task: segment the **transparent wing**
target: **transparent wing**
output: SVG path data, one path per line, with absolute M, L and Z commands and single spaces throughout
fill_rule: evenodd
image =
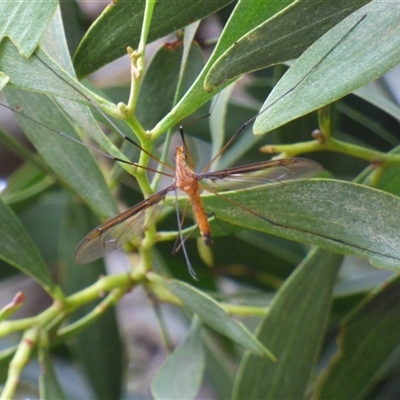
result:
M 224 170 L 199 174 L 197 179 L 201 180 L 202 186 L 212 188 L 213 190 L 222 191 L 242 189 L 269 183 L 300 179 L 301 178 L 309 178 L 318 174 L 323 171 L 322 166 L 316 162 L 308 159 L 296 158 L 285 158 L 287 159 L 272 160 L 231 168 Z
M 139 236 L 155 222 L 162 208 L 162 204 L 165 197 L 168 192 L 175 188 L 171 185 L 146 199 L 110 220 L 104 223 L 89 233 L 79 244 L 75 252 L 74 259 L 76 264 L 84 264 L 95 260 L 102 257 L 129 242 Z

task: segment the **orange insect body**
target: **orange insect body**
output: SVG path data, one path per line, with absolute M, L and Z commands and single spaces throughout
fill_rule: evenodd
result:
M 183 146 L 175 146 L 175 184 L 176 188 L 181 190 L 187 194 L 193 210 L 193 214 L 205 243 L 208 247 L 212 245 L 210 225 L 209 224 L 200 195 L 201 190 L 199 183 L 199 177 L 186 162 L 186 155 Z

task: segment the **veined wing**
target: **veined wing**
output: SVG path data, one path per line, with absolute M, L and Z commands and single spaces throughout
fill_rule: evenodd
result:
M 269 183 L 300 179 L 301 178 L 309 178 L 318 174 L 323 171 L 322 165 L 312 160 L 299 158 L 285 158 L 287 159 L 272 160 L 236 167 L 218 171 L 199 174 L 199 179 L 204 187 L 213 189 L 219 191 L 223 191 L 249 188 L 251 187 Z
M 79 244 L 75 252 L 74 259 L 76 264 L 84 264 L 98 259 L 120 247 L 139 236 L 155 222 L 162 208 L 162 204 L 165 197 L 168 192 L 174 189 L 174 185 L 170 185 L 134 206 L 125 211 L 91 231 Z

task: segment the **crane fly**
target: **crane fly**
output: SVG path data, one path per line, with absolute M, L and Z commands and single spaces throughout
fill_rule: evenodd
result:
M 261 111 L 242 126 L 228 141 L 217 154 L 200 173 L 195 173 L 193 167 L 186 162 L 187 155 L 182 128 L 181 133 L 183 141 L 183 145 L 175 147 L 175 167 L 172 174 L 162 173 L 173 178 L 173 183 L 92 230 L 80 243 L 75 252 L 75 263 L 82 264 L 96 260 L 133 240 L 145 232 L 151 225 L 155 223 L 162 207 L 163 201 L 170 192 L 174 192 L 177 200 L 177 191 L 183 191 L 191 204 L 195 221 L 206 245 L 211 246 L 212 242 L 210 224 L 202 202 L 201 195 L 202 191 L 208 191 L 216 195 L 221 192 L 240 189 L 245 189 L 274 182 L 279 182 L 315 176 L 322 171 L 322 167 L 317 163 L 311 160 L 299 158 L 289 158 L 259 162 L 238 167 L 234 167 L 218 171 L 207 172 L 209 167 L 244 129 L 248 124 L 287 94 L 296 88 L 327 56 L 362 19 L 351 28 L 295 85 L 266 108 Z M 139 145 L 121 132 L 108 118 L 91 99 L 67 81 L 36 55 L 35 56 L 51 71 L 85 98 L 112 124 L 123 137 L 144 151 Z M 229 204 L 240 207 L 246 212 L 262 219 L 268 223 L 277 226 L 313 234 L 313 232 L 277 223 L 245 206 L 228 199 Z M 179 230 L 181 243 L 191 276 L 196 277 L 186 253 L 181 228 Z M 126 163 L 127 161 L 113 157 L 89 146 L 82 144 L 117 161 Z M 22 114 L 26 118 L 43 126 L 44 125 Z M 143 168 L 138 163 L 127 163 L 132 165 Z M 66 135 L 51 128 L 47 128 L 64 136 Z M 331 240 L 342 241 L 325 236 Z M 180 220 L 177 208 L 178 224 Z M 19 114 L 17 110 L 10 109 Z
M 162 173 L 173 178 L 173 183 L 92 230 L 80 243 L 75 252 L 74 259 L 77 264 L 85 264 L 100 258 L 121 247 L 143 234 L 151 225 L 155 223 L 162 209 L 163 201 L 170 192 L 174 192 L 176 197 L 178 191 L 184 192 L 192 206 L 193 216 L 206 245 L 211 246 L 212 242 L 210 224 L 200 196 L 202 191 L 208 191 L 215 194 L 226 191 L 249 188 L 274 182 L 299 179 L 312 177 L 322 171 L 322 167 L 317 163 L 311 160 L 299 158 L 290 158 L 266 161 L 226 169 L 218 171 L 207 172 L 208 168 L 223 152 L 233 141 L 242 129 L 236 132 L 219 152 L 200 173 L 195 173 L 192 166 L 186 163 L 187 153 L 182 128 L 181 133 L 184 145 L 175 147 L 175 168 L 171 168 L 172 174 Z M 179 225 L 179 232 L 181 244 L 190 273 L 194 277 L 196 277 L 185 248 L 181 229 Z M 244 206 L 228 200 L 231 205 L 237 206 L 249 213 L 262 218 L 271 224 L 278 225 L 273 221 L 252 211 Z M 126 162 L 123 160 L 117 159 L 90 147 L 94 150 L 117 161 Z M 18 111 L 12 110 L 34 122 L 43 125 Z M 126 137 L 135 147 L 140 145 Z M 134 166 L 141 166 L 132 162 Z M 53 128 L 47 128 L 56 132 Z
M 212 245 L 210 225 L 200 196 L 202 189 L 214 193 L 235 189 L 243 189 L 277 181 L 282 181 L 290 179 L 309 178 L 321 172 L 322 168 L 318 163 L 308 159 L 292 158 L 265 161 L 227 169 L 219 171 L 195 173 L 191 167 L 186 163 L 186 152 L 183 146 L 175 146 L 175 163 L 174 182 L 168 186 L 112 219 L 104 223 L 89 233 L 78 246 L 75 253 L 75 261 L 79 264 L 83 264 L 99 258 L 121 247 L 141 234 L 155 221 L 162 202 L 169 192 L 183 191 L 191 204 L 194 218 L 205 243 L 208 247 Z M 238 204 L 234 204 L 250 213 L 257 214 Z M 193 273 L 189 260 L 187 260 L 190 271 L 193 276 Z M 269 222 L 275 224 L 272 220 L 262 217 Z

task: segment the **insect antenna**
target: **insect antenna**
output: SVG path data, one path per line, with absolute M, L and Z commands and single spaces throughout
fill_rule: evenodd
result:
M 187 158 L 188 163 L 191 168 L 194 169 L 194 162 L 188 147 L 185 137 L 184 128 L 196 123 L 206 118 L 210 117 L 213 111 L 214 105 L 213 107 L 210 111 L 210 112 L 200 117 L 194 119 L 188 122 L 183 125 L 179 126 L 179 131 L 181 138 L 182 144 L 184 148 L 185 154 Z M 217 97 L 221 94 L 219 93 L 218 93 Z
M 183 125 L 179 127 L 179 131 L 181 138 L 182 144 L 184 148 L 185 154 L 186 157 L 190 167 L 193 169 L 194 167 L 194 163 L 193 159 L 189 150 L 185 139 L 184 130 L 183 131 L 184 126 Z M 198 121 L 196 120 L 192 121 L 191 120 L 190 124 L 193 122 Z
M 15 114 L 17 114 L 28 120 L 53 132 L 76 143 L 89 149 L 107 158 L 112 160 L 139 168 L 144 168 L 149 171 L 156 173 L 160 173 L 160 172 L 154 169 L 149 167 L 144 167 L 137 163 L 117 157 L 111 155 L 107 153 L 102 151 L 95 147 L 81 141 L 73 137 L 68 135 L 61 131 L 55 129 L 38 121 L 23 113 L 10 107 L 4 103 L 0 102 L 1 106 L 9 110 Z M 172 175 L 161 171 L 161 174 L 168 176 L 172 176 Z

